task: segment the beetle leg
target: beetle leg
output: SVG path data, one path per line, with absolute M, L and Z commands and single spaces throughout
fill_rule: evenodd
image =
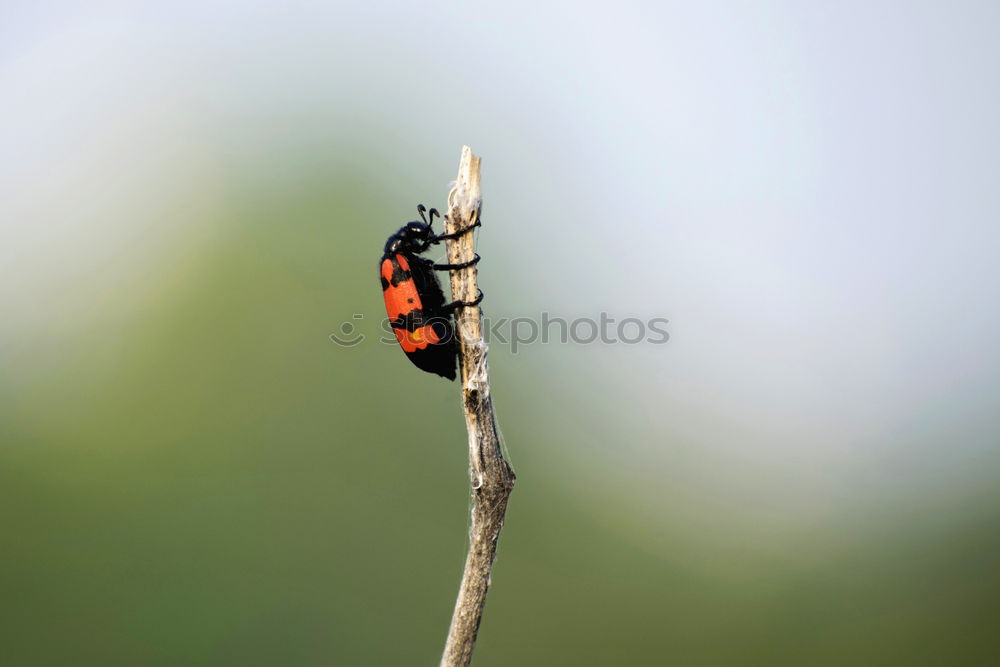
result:
M 456 270 L 476 265 L 481 259 L 480 255 L 477 253 L 474 259 L 467 262 L 451 264 L 433 264 L 433 269 L 438 270 Z
M 458 300 L 454 301 L 443 306 L 442 310 L 447 312 L 452 311 L 460 307 L 472 307 L 478 305 L 483 300 L 484 296 L 482 290 L 478 290 L 478 295 L 476 299 L 470 302 Z
M 442 234 L 434 237 L 431 242 L 434 243 L 439 243 L 440 241 L 458 238 L 463 235 L 470 232 L 477 227 L 481 226 L 482 222 L 478 220 L 473 224 L 466 228 L 450 234 Z

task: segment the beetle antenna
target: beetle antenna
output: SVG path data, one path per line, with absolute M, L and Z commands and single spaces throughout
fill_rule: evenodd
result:
M 427 223 L 427 218 L 425 217 L 426 207 L 422 204 L 417 204 L 417 210 L 421 218 L 426 225 Z M 431 210 L 434 211 L 434 209 Z
M 433 221 L 435 216 L 441 217 L 439 213 L 436 208 L 431 208 L 428 213 L 429 223 L 428 221 L 428 226 L 433 226 Z

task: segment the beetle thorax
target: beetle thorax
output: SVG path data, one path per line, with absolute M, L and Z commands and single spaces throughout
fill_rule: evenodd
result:
M 409 223 L 388 239 L 385 248 L 385 253 L 408 252 L 419 254 L 423 252 L 430 246 L 430 239 L 433 233 L 429 226 L 416 222 Z

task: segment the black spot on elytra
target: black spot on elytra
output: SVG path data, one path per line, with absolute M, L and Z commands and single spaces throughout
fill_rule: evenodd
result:
M 411 332 L 427 325 L 430 319 L 422 309 L 413 309 L 407 313 L 399 316 L 390 322 L 391 329 L 404 329 Z
M 401 267 L 394 258 L 392 262 L 393 266 L 393 270 L 391 278 L 391 283 L 393 286 L 397 286 L 402 283 L 409 281 L 411 278 L 411 272 L 401 268 Z

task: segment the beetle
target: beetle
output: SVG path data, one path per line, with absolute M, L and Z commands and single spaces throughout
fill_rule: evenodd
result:
M 454 301 L 445 304 L 444 295 L 435 271 L 456 270 L 477 264 L 480 259 L 478 254 L 468 262 L 453 264 L 437 264 L 419 255 L 440 242 L 462 236 L 481 224 L 478 219 L 473 225 L 452 234 L 434 234 L 432 227 L 434 216 L 441 217 L 436 209 L 427 210 L 421 203 L 416 207 L 422 221 L 410 221 L 387 239 L 379 265 L 379 270 L 386 310 L 391 328 L 405 354 L 420 369 L 452 380 L 456 378 L 457 347 L 454 335 L 453 313 L 456 308 L 476 306 L 484 299 L 481 290 L 474 301 Z

